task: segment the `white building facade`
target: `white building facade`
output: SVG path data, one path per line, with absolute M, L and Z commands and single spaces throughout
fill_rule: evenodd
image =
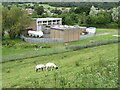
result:
M 37 31 L 41 31 L 42 29 L 42 25 L 50 26 L 57 25 L 62 25 L 62 18 L 37 18 L 37 23 L 36 21 L 37 25 Z

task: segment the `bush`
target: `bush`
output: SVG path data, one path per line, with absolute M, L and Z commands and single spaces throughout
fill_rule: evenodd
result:
M 109 25 L 108 23 L 106 27 L 109 28 L 118 28 L 118 24 L 116 23 L 109 23 Z
M 10 47 L 12 47 L 16 44 L 15 43 L 14 41 L 10 41 L 6 40 L 2 42 L 2 45 Z

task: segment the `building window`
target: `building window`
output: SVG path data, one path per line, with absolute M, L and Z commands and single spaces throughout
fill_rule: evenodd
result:
M 56 22 L 56 20 L 53 20 L 53 22 Z
M 38 23 L 43 23 L 40 21 L 38 21 Z
M 47 23 L 47 21 L 43 21 L 43 23 Z

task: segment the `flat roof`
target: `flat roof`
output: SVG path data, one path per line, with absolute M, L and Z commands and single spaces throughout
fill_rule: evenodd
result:
M 65 25 L 56 25 L 50 28 L 60 30 L 62 30 L 74 28 L 74 29 L 77 28 L 85 28 L 86 30 L 86 27 L 78 27 Z
M 56 20 L 62 20 L 62 18 L 37 18 L 37 21 L 43 21 Z

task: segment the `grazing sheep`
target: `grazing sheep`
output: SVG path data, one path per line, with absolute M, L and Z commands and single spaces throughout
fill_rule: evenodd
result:
M 52 71 L 53 68 L 58 69 L 58 65 L 57 67 L 54 63 L 47 63 L 46 66 L 46 70 L 47 72 L 50 67 Z
M 42 72 L 44 67 L 45 69 L 45 65 L 43 64 L 39 64 L 38 66 L 37 64 L 35 68 L 36 72 L 40 69 L 42 69 Z

